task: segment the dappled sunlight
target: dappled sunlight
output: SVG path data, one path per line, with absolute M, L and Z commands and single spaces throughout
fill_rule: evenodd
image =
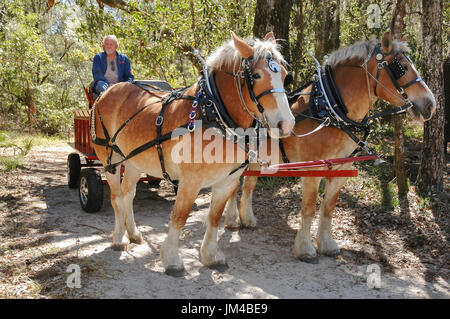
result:
M 0 207 L 2 236 L 8 240 L 0 245 L 1 276 L 4 283 L 0 291 L 1 296 L 15 297 L 28 296 L 51 298 L 115 298 L 120 297 L 143 298 L 328 298 L 345 297 L 349 298 L 410 297 L 431 298 L 448 295 L 448 285 L 445 281 L 445 264 L 438 270 L 412 246 L 424 239 L 425 249 L 431 239 L 431 248 L 445 243 L 445 228 L 437 227 L 442 216 L 435 212 L 431 212 L 426 203 L 419 204 L 412 191 L 402 206 L 389 211 L 381 210 L 376 200 L 360 195 L 360 188 L 353 188 L 362 177 L 353 180 L 342 192 L 333 221 L 333 232 L 341 248 L 341 255 L 335 259 L 319 256 L 319 264 L 306 264 L 293 257 L 293 244 L 300 221 L 299 216 L 301 193 L 301 185 L 298 180 L 282 180 L 256 189 L 253 206 L 258 223 L 255 229 L 226 230 L 223 217 L 218 230 L 219 246 L 226 256 L 228 268 L 220 271 L 206 267 L 200 262 L 200 253 L 211 196 L 208 191 L 202 192 L 196 201 L 180 237 L 180 254 L 184 262 L 185 274 L 177 279 L 166 275 L 160 257 L 160 247 L 166 238 L 175 195 L 171 187 L 164 183 L 155 189 L 139 183 L 134 204 L 135 221 L 144 239 L 143 245 L 130 244 L 127 251 L 116 251 L 111 249 L 114 215 L 109 199 L 109 190 L 105 185 L 104 206 L 97 214 L 87 214 L 80 209 L 77 191 L 67 188 L 65 173 L 66 148 L 61 149 L 43 150 L 33 154 L 34 168 L 21 171 L 17 179 L 8 179 L 9 193 Z M 366 272 L 358 273 L 358 266 L 366 266 L 374 263 L 379 264 L 382 270 L 382 289 L 367 289 Z M 65 283 L 69 275 L 66 271 L 70 264 L 80 265 L 82 289 L 69 289 Z M 429 274 L 435 273 L 433 282 L 425 281 L 423 274 L 424 264 Z M 313 235 L 317 232 L 319 218 L 314 218 L 312 226 Z M 370 224 L 377 224 L 377 230 L 371 231 Z

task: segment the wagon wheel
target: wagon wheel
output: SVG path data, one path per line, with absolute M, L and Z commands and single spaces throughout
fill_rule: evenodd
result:
M 100 175 L 96 173 L 94 169 L 90 168 L 82 169 L 81 173 L 79 189 L 79 197 L 81 206 L 83 210 L 89 213 L 93 213 L 97 212 L 101 209 L 103 202 L 103 185 L 102 180 Z
M 77 188 L 79 185 L 80 178 L 81 166 L 80 156 L 76 153 L 72 153 L 68 155 L 67 164 L 67 174 L 68 184 L 69 188 Z

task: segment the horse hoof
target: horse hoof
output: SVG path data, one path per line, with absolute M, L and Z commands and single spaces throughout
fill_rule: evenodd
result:
M 242 227 L 241 226 L 238 222 L 237 224 L 226 224 L 225 227 L 226 229 L 234 231 L 238 230 Z
M 318 256 L 311 256 L 306 255 L 298 257 L 299 260 L 306 263 L 313 264 L 317 264 L 319 263 L 319 259 Z
M 335 258 L 336 257 L 340 254 L 340 250 L 337 250 L 333 251 L 321 252 L 320 254 L 324 256 L 329 257 Z
M 252 229 L 256 228 L 257 223 L 256 218 L 252 218 L 254 219 L 249 219 L 245 220 L 245 219 L 241 221 L 242 225 L 242 228 L 248 229 Z
M 172 277 L 183 277 L 185 273 L 185 272 L 184 268 L 169 267 L 165 269 L 165 274 Z
M 121 244 L 112 244 L 111 248 L 116 251 L 127 251 L 128 249 L 128 244 L 124 243 L 119 243 Z
M 216 270 L 221 273 L 222 273 L 229 269 L 229 267 L 227 263 L 221 264 L 216 264 L 208 266 L 208 268 L 215 270 Z
M 144 240 L 142 234 L 137 235 L 139 236 L 130 237 L 130 242 L 133 243 L 134 243 L 139 245 L 144 243 Z

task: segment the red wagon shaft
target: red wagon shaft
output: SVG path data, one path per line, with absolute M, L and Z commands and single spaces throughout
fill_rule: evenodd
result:
M 260 171 L 250 170 L 243 173 L 244 176 L 272 176 L 285 177 L 289 176 L 318 177 L 326 177 L 330 179 L 336 177 L 358 177 L 358 170 L 332 170 L 333 166 L 351 162 L 373 160 L 379 159 L 377 158 L 379 157 L 370 155 L 371 156 L 366 156 L 343 158 L 330 159 L 326 160 L 310 161 L 298 162 L 272 165 L 266 168 L 262 168 Z M 299 170 L 302 169 L 317 168 L 319 167 L 327 167 L 329 170 Z
M 379 158 L 376 156 L 371 155 L 367 156 L 353 157 L 344 158 L 340 158 L 324 160 L 312 161 L 297 162 L 281 164 L 270 165 L 267 169 L 280 170 L 287 170 L 304 168 L 327 167 L 332 170 L 333 165 L 338 165 L 351 162 L 362 161 L 375 160 Z

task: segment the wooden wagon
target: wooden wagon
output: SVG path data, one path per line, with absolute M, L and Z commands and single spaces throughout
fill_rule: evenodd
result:
M 105 179 L 102 179 L 101 170 L 102 165 L 94 151 L 90 139 L 89 119 L 90 109 L 78 109 L 73 111 L 74 115 L 73 135 L 69 131 L 69 140 L 68 144 L 76 151 L 69 154 L 67 160 L 67 172 L 68 186 L 71 188 L 78 188 L 79 192 L 79 198 L 82 209 L 89 213 L 99 212 L 103 204 L 103 185 L 108 183 Z M 161 179 L 154 177 L 144 176 L 139 180 L 145 181 L 154 186 L 159 184 Z M 122 165 L 121 172 L 123 174 L 124 168 Z

